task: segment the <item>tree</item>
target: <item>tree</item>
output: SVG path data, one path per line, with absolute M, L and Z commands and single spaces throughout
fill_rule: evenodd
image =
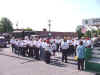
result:
M 31 28 L 27 27 L 29 28 L 24 29 L 24 31 L 32 31 L 32 28 Z
M 79 25 L 76 27 L 76 31 L 78 34 L 78 39 L 80 39 L 83 35 L 81 31 L 81 25 Z
M 1 17 L 0 26 L 0 32 L 12 32 L 13 30 L 12 22 L 7 18 L 3 17 L 2 19 Z
M 0 32 L 4 32 L 4 27 L 0 22 Z

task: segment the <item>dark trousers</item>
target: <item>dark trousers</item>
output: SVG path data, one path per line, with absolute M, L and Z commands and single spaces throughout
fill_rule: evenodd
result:
M 19 54 L 22 55 L 23 51 L 22 53 L 23 49 L 22 47 L 19 47 Z
M 40 47 L 40 59 L 44 59 L 44 48 Z
M 62 62 L 66 61 L 64 62 L 67 63 L 67 51 L 68 50 L 64 49 L 62 51 Z
M 59 52 L 59 44 L 56 44 L 57 47 L 56 51 Z
M 28 51 L 28 47 L 23 47 L 22 52 L 22 56 L 26 56 L 26 54 Z
M 12 51 L 14 54 L 15 45 L 14 44 L 10 45 L 12 46 Z
M 78 70 L 84 70 L 84 59 L 78 59 Z
M 39 60 L 39 48 L 35 48 L 34 52 L 35 54 L 35 59 Z
M 51 53 L 49 51 L 45 51 L 45 61 L 48 65 L 50 62 Z
M 29 57 L 33 57 L 33 47 L 29 47 L 28 57 L 29 55 Z

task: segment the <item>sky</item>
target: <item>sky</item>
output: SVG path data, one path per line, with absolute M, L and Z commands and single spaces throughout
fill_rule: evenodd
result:
M 0 18 L 5 17 L 9 18 L 12 22 L 13 23 L 13 27 L 16 28 L 16 23 L 18 24 L 18 28 L 25 28 L 29 27 L 33 29 L 34 30 L 43 30 L 43 28 L 49 29 L 48 25 L 48 21 L 50 18 L 51 22 L 51 31 L 69 32 L 75 32 L 75 30 L 77 26 L 77 25 L 81 25 L 82 24 L 82 20 L 84 19 L 95 18 L 100 18 L 100 0 L 0 0 Z

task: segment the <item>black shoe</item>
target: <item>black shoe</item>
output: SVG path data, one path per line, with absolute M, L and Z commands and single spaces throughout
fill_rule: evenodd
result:
M 68 63 L 66 60 L 65 63 Z
M 64 62 L 64 60 L 61 61 Z

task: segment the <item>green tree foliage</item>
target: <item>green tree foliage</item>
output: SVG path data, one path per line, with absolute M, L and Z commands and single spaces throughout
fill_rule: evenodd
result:
M 81 25 L 79 25 L 76 27 L 76 31 L 78 34 L 78 39 L 80 39 L 83 35 L 81 31 Z
M 91 38 L 91 31 L 88 30 L 84 35 L 84 37 L 88 37 Z
M 0 22 L 0 32 L 4 32 L 4 27 Z
M 24 31 L 32 31 L 32 28 L 31 28 L 27 27 L 29 28 L 24 29 Z
M 7 18 L 3 17 L 0 21 L 0 32 L 12 32 L 13 30 L 12 22 Z

